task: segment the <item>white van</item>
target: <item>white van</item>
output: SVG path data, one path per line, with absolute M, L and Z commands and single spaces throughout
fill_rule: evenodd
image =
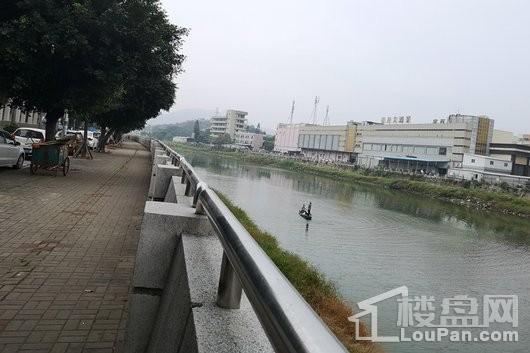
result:
M 23 127 L 25 128 L 18 128 L 13 134 L 15 141 L 19 143 L 23 148 L 25 152 L 26 158 L 30 158 L 32 154 L 32 144 L 40 142 L 45 140 L 45 130 L 41 129 L 33 128 L 29 128 Z

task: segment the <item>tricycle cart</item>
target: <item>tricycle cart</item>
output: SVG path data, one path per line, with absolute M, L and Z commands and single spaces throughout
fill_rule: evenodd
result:
M 30 173 L 34 175 L 39 168 L 57 172 L 58 169 L 62 169 L 63 175 L 66 176 L 70 167 L 70 160 L 68 156 L 67 140 L 59 140 L 32 144 L 32 156 L 30 168 Z

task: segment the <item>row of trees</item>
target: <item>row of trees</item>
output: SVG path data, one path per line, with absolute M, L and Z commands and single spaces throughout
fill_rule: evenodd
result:
M 54 138 L 57 123 L 66 110 L 72 116 L 85 121 L 96 123 L 101 127 L 102 135 L 100 142 L 104 145 L 111 134 L 120 134 L 144 127 L 146 121 L 157 116 L 161 110 L 168 110 L 174 102 L 176 89 L 174 78 L 180 71 L 184 57 L 179 52 L 187 30 L 170 23 L 158 0 L 74 0 L 66 1 L 44 0 L 3 0 L 0 6 L 0 100 L 7 101 L 13 106 L 46 113 L 46 139 Z

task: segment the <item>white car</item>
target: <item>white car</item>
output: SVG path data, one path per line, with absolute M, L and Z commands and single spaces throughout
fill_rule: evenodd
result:
M 45 130 L 41 129 L 33 128 L 18 128 L 13 134 L 15 141 L 19 143 L 23 148 L 25 152 L 25 156 L 29 158 L 32 153 L 32 144 L 40 142 L 45 140 Z
M 77 142 L 81 142 L 83 139 L 83 134 L 77 131 L 73 130 L 67 130 L 65 135 L 67 138 L 71 138 L 75 137 L 75 138 Z M 61 130 L 57 132 L 55 138 L 58 139 L 62 138 L 63 131 Z
M 98 144 L 98 140 L 96 137 L 96 133 L 95 133 L 91 131 L 87 131 L 87 142 L 88 146 L 91 150 L 96 148 Z M 67 136 L 76 135 L 78 140 L 78 141 L 82 141 L 84 138 L 84 131 L 82 130 L 68 130 L 66 134 Z M 60 137 L 63 131 L 59 131 L 56 136 L 56 139 Z
M 97 148 L 98 142 L 98 138 L 94 135 L 97 135 L 92 131 L 87 131 L 87 143 L 89 148 L 93 149 Z M 84 131 L 80 131 L 82 135 L 83 137 L 84 135 Z
M 25 159 L 25 155 L 24 150 L 12 137 L 7 131 L 0 130 L 0 166 L 9 166 L 18 169 L 22 167 Z

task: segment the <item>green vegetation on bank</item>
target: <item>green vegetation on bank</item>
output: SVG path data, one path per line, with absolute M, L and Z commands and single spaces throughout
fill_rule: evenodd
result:
M 297 255 L 285 250 L 280 247 L 276 238 L 258 227 L 243 210 L 235 205 L 222 193 L 216 191 L 222 200 L 280 270 L 334 333 L 341 342 L 347 347 L 350 352 L 374 352 L 375 346 L 369 342 L 358 342 L 354 341 L 355 325 L 346 319 L 354 313 L 340 297 L 332 283 L 321 273 L 310 264 Z M 367 328 L 361 327 L 362 331 Z
M 236 159 L 242 162 L 264 166 L 270 166 L 297 172 L 327 177 L 346 182 L 371 184 L 395 190 L 399 190 L 429 197 L 483 210 L 488 210 L 530 218 L 530 198 L 506 192 L 489 191 L 483 188 L 473 188 L 466 184 L 439 182 L 422 179 L 415 179 L 377 171 L 356 170 L 337 166 L 316 164 L 282 157 L 251 153 L 216 150 L 206 147 L 178 144 L 177 149 L 181 152 L 196 152 Z

